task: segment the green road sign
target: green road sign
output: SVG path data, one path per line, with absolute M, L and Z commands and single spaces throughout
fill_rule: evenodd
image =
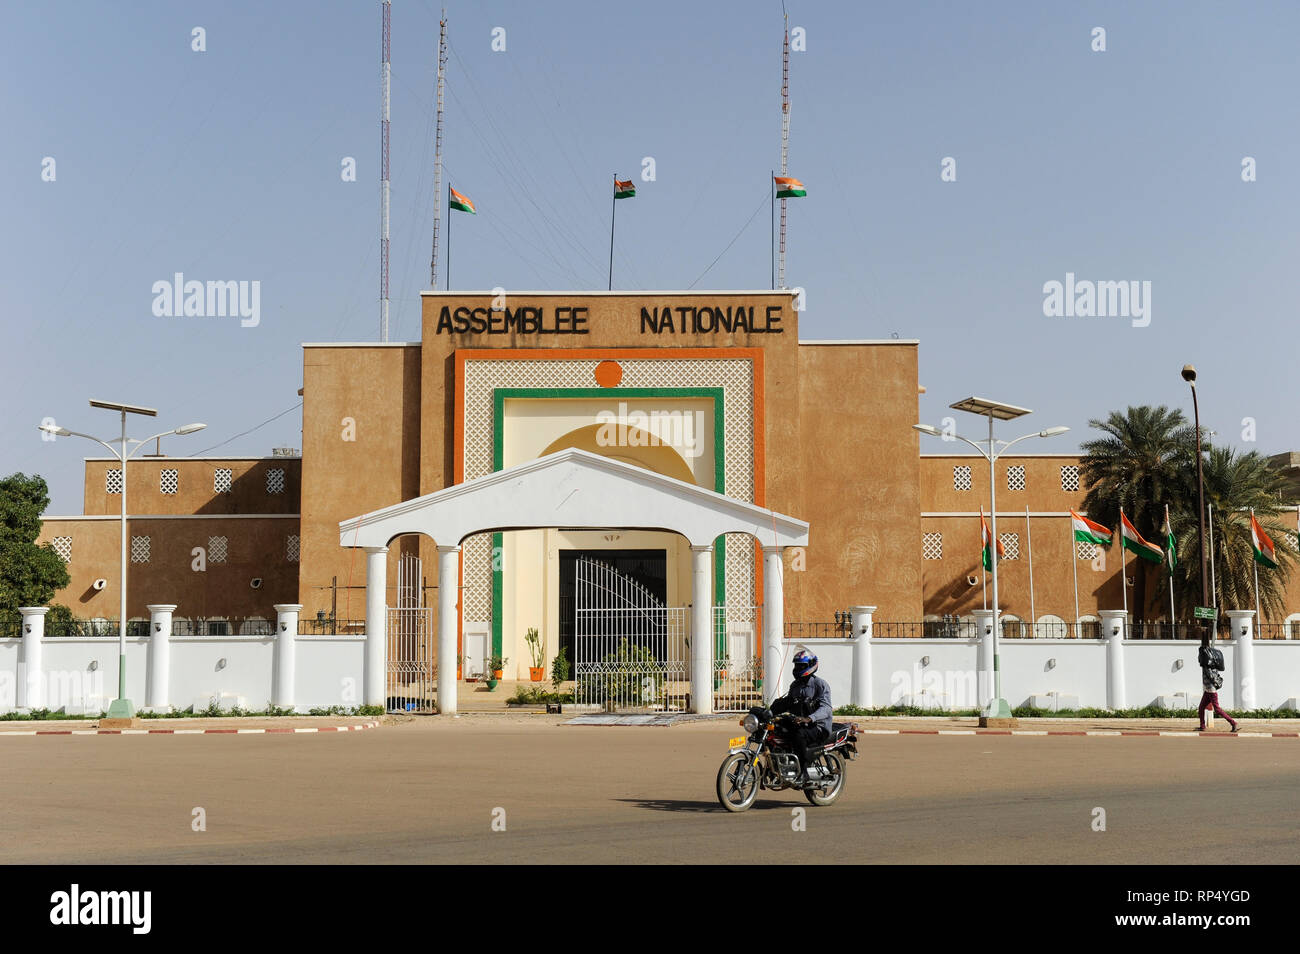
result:
M 1198 606 L 1194 608 L 1194 618 L 1198 619 L 1217 620 L 1217 609 L 1212 607 L 1204 607 Z

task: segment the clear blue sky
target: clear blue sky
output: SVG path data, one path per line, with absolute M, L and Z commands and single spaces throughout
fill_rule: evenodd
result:
M 790 23 L 807 31 L 807 51 L 793 54 L 791 171 L 808 185 L 808 198 L 790 203 L 789 284 L 807 289 L 803 338 L 890 337 L 921 339 L 922 420 L 938 422 L 950 402 L 974 392 L 1036 409 L 1031 425 L 1069 424 L 1073 433 L 1030 449 L 1070 452 L 1087 433 L 1086 420 L 1132 403 L 1190 404 L 1177 372 L 1188 361 L 1200 368 L 1206 424 L 1228 442 L 1269 454 L 1300 447 L 1292 337 L 1300 197 L 1298 116 L 1300 5 L 1290 3 L 872 3 L 789 0 Z M 84 441 L 43 442 L 34 426 L 47 416 L 72 429 L 113 434 L 113 416 L 87 407 L 90 396 L 160 407 L 159 429 L 201 419 L 208 431 L 164 445 L 177 456 L 224 442 L 297 404 L 303 340 L 375 340 L 378 323 L 379 2 L 67 2 L 5 5 L 0 33 L 0 209 L 0 306 L 4 337 L 0 472 L 41 472 L 52 485 L 52 513 L 80 513 Z M 480 215 L 455 219 L 452 275 L 456 288 L 604 288 L 611 172 L 631 176 L 653 155 L 658 177 L 620 206 L 616 285 L 634 288 L 765 288 L 769 282 L 767 171 L 779 162 L 780 0 L 627 4 L 560 2 L 451 2 L 445 162 L 453 184 L 477 203 Z M 429 284 L 433 105 L 438 6 L 430 0 L 393 0 L 392 339 L 418 339 L 418 292 Z M 154 317 L 152 285 L 180 271 L 190 278 L 261 281 L 261 323 Z M 1123 318 L 1044 318 L 1042 285 L 1069 272 L 1082 279 L 1151 281 L 1151 325 L 1139 329 Z M 297 410 L 211 453 L 264 455 L 275 445 L 301 446 Z M 846 398 L 871 400 L 871 381 L 846 382 Z M 957 182 L 940 182 L 940 161 L 956 158 Z M 357 182 L 341 181 L 340 161 L 356 157 Z M 1256 158 L 1258 182 L 1241 181 L 1244 156 Z M 1257 420 L 1257 442 L 1241 441 L 1242 418 Z M 1105 27 L 1107 52 L 1092 52 L 1091 30 Z M 206 53 L 190 50 L 194 26 L 206 29 Z M 493 27 L 506 29 L 506 52 L 491 50 Z M 40 178 L 45 156 L 56 159 L 56 182 Z

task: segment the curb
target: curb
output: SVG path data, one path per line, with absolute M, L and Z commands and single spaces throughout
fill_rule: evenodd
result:
M 1088 736 L 1125 737 L 1168 737 L 1191 738 L 1201 737 L 1220 738 L 1300 738 L 1300 732 L 1288 733 L 1243 732 L 1239 733 L 1162 730 L 1024 730 L 1002 729 L 870 729 L 858 728 L 858 735 L 945 735 L 1014 736 Z
M 0 737 L 17 736 L 126 735 L 195 735 L 310 734 L 315 733 L 359 731 L 379 727 L 379 721 L 336 726 L 269 728 L 149 729 L 85 729 L 0 731 Z

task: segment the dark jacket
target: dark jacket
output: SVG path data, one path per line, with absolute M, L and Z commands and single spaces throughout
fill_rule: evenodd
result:
M 774 701 L 771 707 L 774 713 L 787 712 L 797 716 L 808 716 L 814 724 L 823 728 L 828 737 L 831 731 L 833 710 L 829 685 L 815 675 L 793 680 L 787 695 Z

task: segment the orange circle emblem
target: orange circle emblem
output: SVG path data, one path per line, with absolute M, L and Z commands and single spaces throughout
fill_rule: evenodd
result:
M 623 369 L 617 361 L 609 360 L 603 360 L 595 367 L 594 376 L 598 385 L 603 388 L 610 388 L 617 387 L 621 381 L 623 374 Z

